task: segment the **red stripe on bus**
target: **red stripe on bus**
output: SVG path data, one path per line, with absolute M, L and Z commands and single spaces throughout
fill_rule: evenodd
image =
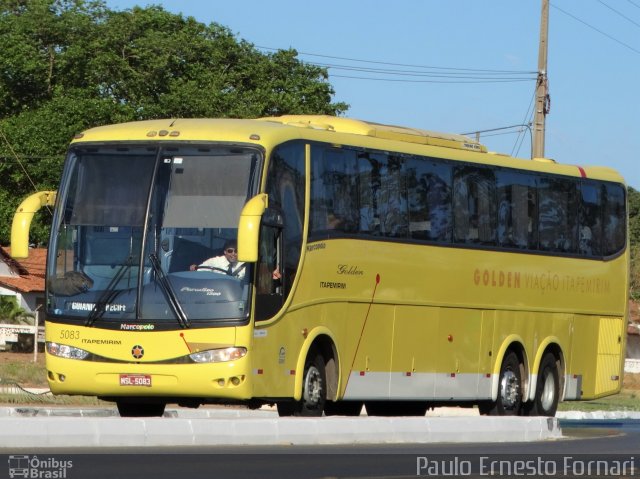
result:
M 580 172 L 582 178 L 587 178 L 587 176 L 586 172 L 583 167 L 576 165 Z

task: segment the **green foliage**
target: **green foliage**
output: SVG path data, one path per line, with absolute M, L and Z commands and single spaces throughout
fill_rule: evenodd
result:
M 67 144 L 73 135 L 89 127 L 118 122 L 157 118 L 198 117 L 255 117 L 288 114 L 340 114 L 348 108 L 345 103 L 331 103 L 334 92 L 325 69 L 300 62 L 294 49 L 265 55 L 245 41 L 237 39 L 227 28 L 215 23 L 206 26 L 192 18 L 170 13 L 157 6 L 118 11 L 108 9 L 102 1 L 68 0 L 0 0 L 0 36 L 4 41 L 0 56 L 0 244 L 8 244 L 12 216 L 20 201 L 35 190 L 56 189 Z M 34 243 L 46 244 L 51 216 L 40 213 L 32 224 L 31 238 Z
M 628 191 L 629 226 L 630 244 L 632 247 L 636 247 L 640 246 L 640 192 L 629 186 Z
M 15 296 L 2 295 L 0 298 L 0 322 L 11 324 L 26 324 L 30 325 L 34 324 L 34 320 L 35 316 L 31 313 L 27 313 L 25 309 L 20 307 Z

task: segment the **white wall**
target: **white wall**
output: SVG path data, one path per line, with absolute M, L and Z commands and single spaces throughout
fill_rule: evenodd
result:
M 15 275 L 4 261 L 0 261 L 0 276 L 9 277 L 15 276 Z
M 44 293 L 40 292 L 22 294 L 8 288 L 0 286 L 0 296 L 15 296 L 19 306 L 27 311 L 35 314 L 36 304 L 38 298 L 44 297 Z

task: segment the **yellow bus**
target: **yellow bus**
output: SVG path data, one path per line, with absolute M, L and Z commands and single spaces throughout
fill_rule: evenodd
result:
M 206 403 L 275 404 L 281 416 L 359 415 L 364 405 L 368 415 L 423 415 L 429 407 L 441 405 L 477 406 L 484 415 L 554 415 L 559 401 L 597 398 L 620 391 L 626 328 L 629 255 L 627 238 L 626 191 L 623 179 L 610 168 L 561 165 L 547 159 L 524 160 L 493 153 L 467 137 L 326 116 L 285 116 L 252 120 L 220 119 L 177 119 L 138 122 L 93 128 L 76 136 L 70 146 L 58 192 L 43 192 L 25 200 L 16 214 L 12 232 L 12 253 L 26 255 L 29 224 L 38 207 L 56 202 L 47 265 L 46 360 L 50 390 L 56 394 L 89 395 L 116 402 L 122 416 L 161 416 L 167 403 L 196 407 Z

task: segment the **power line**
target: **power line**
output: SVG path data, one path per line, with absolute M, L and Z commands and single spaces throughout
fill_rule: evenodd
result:
M 11 153 L 16 160 L 35 191 L 39 191 L 26 169 L 22 162 L 21 162 L 19 157 L 13 148 L 13 147 L 7 138 L 3 130 L 0 127 L 0 135 L 4 140 Z
M 58 160 L 65 157 L 63 153 L 59 155 L 32 155 L 26 156 L 22 155 L 22 159 L 26 161 L 45 160 Z M 8 161 L 14 159 L 14 157 L 8 156 L 0 156 L 0 160 Z
M 628 21 L 634 25 L 640 28 L 640 24 L 636 22 L 619 11 L 610 6 L 601 0 L 598 0 L 598 2 L 615 13 Z
M 640 10 L 640 5 L 639 5 L 635 3 L 631 0 L 626 0 L 630 3 L 637 8 L 639 8 Z
M 510 83 L 530 81 L 534 81 L 536 79 L 500 79 L 496 80 L 492 79 L 484 79 L 476 80 L 472 79 L 464 80 L 421 80 L 401 79 L 387 78 L 365 77 L 345 75 L 330 75 L 334 78 L 341 78 L 376 81 L 396 82 L 415 83 L 428 83 L 451 84 L 471 84 L 494 83 Z
M 483 133 L 494 133 L 490 135 L 484 135 L 487 136 L 497 136 L 505 134 L 515 134 L 515 132 L 497 133 L 493 132 L 503 132 L 507 130 L 511 130 L 524 127 L 529 127 L 529 125 L 523 124 L 516 124 L 518 125 L 513 125 L 501 127 L 474 131 L 459 133 L 464 136 L 468 136 L 475 135 Z
M 533 106 L 535 102 L 536 96 L 536 92 L 534 91 L 529 105 L 524 117 L 522 125 L 526 124 L 530 125 L 533 119 L 534 113 Z M 511 152 L 511 156 L 517 156 L 524 141 L 525 136 L 523 133 L 524 130 L 520 130 L 520 131 L 513 148 Z M 529 128 L 530 137 L 531 135 L 531 129 Z M 533 151 L 531 152 L 531 156 L 533 156 Z M 533 144 L 532 146 L 532 151 L 533 149 Z
M 458 68 L 454 67 L 445 67 L 424 65 L 396 63 L 343 57 L 321 54 L 296 51 L 300 55 L 332 59 L 365 63 L 400 67 L 442 70 L 456 72 L 486 73 L 497 74 L 537 74 L 536 71 L 499 70 L 485 69 Z M 279 51 L 283 49 L 260 46 L 256 46 L 256 48 L 271 51 Z
M 486 138 L 511 135 L 518 134 L 519 136 L 524 127 L 522 126 L 516 126 L 518 127 L 513 127 L 515 131 L 497 132 L 493 133 L 489 133 L 482 135 L 482 138 Z
M 464 82 L 467 82 L 478 79 L 478 83 L 501 82 L 524 81 L 533 81 L 537 78 L 532 76 L 521 78 L 513 77 L 491 76 L 480 76 L 459 74 L 455 75 L 443 73 L 424 73 L 413 71 L 405 71 L 365 68 L 342 65 L 322 64 L 317 64 L 313 63 L 314 65 L 333 70 L 384 75 L 381 77 L 365 77 L 369 79 L 387 80 L 391 79 L 401 81 L 403 77 L 424 78 L 433 78 L 443 80 L 468 80 Z M 459 83 L 455 81 L 441 81 L 441 83 Z M 332 74 L 332 76 L 341 76 Z
M 35 183 L 29 174 L 17 153 L 15 151 L 12 145 L 9 141 L 4 132 L 2 128 L 0 128 L 0 135 L 6 144 L 10 152 L 15 158 L 31 185 L 37 193 L 38 189 Z M 49 206 L 45 206 L 50 215 L 53 216 L 53 212 Z
M 405 70 L 378 68 L 372 68 L 338 64 L 309 62 L 308 63 L 325 68 L 341 70 L 345 70 L 393 75 L 426 77 L 447 78 L 456 78 L 489 79 L 493 78 L 500 79 L 509 79 L 509 75 L 515 76 L 517 75 L 522 76 L 522 73 L 504 73 L 500 74 L 496 73 L 481 72 L 477 73 L 443 72 L 427 72 L 412 70 Z M 527 79 L 535 79 L 536 77 L 531 74 L 527 73 Z M 507 75 L 507 78 L 503 78 L 502 75 Z M 499 77 L 495 75 L 500 75 Z
M 553 4 L 549 4 L 554 8 L 564 14 L 568 16 L 599 33 L 604 36 L 617 43 L 638 54 L 640 54 L 640 51 L 608 34 L 568 12 Z
M 332 78 L 341 78 L 361 80 L 395 82 L 418 83 L 440 83 L 459 84 L 470 83 L 474 84 L 487 83 L 509 83 L 536 80 L 537 73 L 532 71 L 498 70 L 442 67 L 375 61 L 304 52 L 296 52 L 300 55 L 304 55 L 346 61 L 357 62 L 374 65 L 392 66 L 402 68 L 381 68 L 344 64 L 307 61 L 308 64 L 331 70 L 364 73 L 383 76 L 366 76 L 331 74 Z M 270 47 L 258 46 L 256 47 L 265 50 L 278 50 Z M 435 80 L 420 80 L 414 78 L 431 78 Z

